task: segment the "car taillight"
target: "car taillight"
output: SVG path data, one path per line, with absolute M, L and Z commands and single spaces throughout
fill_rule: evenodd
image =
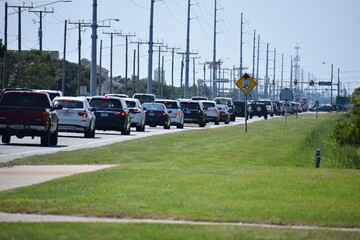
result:
M 48 118 L 48 112 L 44 110 L 43 112 L 42 110 L 42 120 L 43 122 L 47 122 Z
M 126 114 L 126 112 L 124 111 L 117 111 L 115 114 L 115 115 L 120 116 L 125 116 Z
M 155 113 L 155 116 L 166 116 L 166 113 Z
M 85 112 L 78 112 L 78 115 L 82 117 L 87 118 L 88 116 L 89 115 Z
M 198 113 L 201 114 L 202 114 L 202 110 L 198 110 Z
M 133 113 L 141 113 L 141 110 L 139 109 L 135 109 L 134 108 Z
M 181 115 L 181 111 L 176 111 L 176 114 L 174 115 L 179 116 Z
M 212 112 L 213 110 L 216 114 L 218 111 L 217 109 L 211 109 Z

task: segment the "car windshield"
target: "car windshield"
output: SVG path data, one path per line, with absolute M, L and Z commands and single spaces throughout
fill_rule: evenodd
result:
M 171 101 L 167 102 L 169 101 L 159 101 L 159 103 L 163 103 L 167 109 L 178 109 L 178 106 L 176 102 Z
M 204 108 L 205 109 L 211 108 L 215 108 L 215 103 L 207 102 L 203 102 Z
M 55 105 L 60 105 L 64 108 L 83 108 L 83 103 L 82 101 L 66 100 L 57 100 L 53 103 L 55 103 Z
M 199 104 L 195 102 L 196 103 L 190 102 L 184 102 L 182 103 L 181 104 L 182 108 L 190 109 L 194 109 L 198 110 L 199 108 Z
M 2 97 L 2 99 L 0 105 L 3 106 L 21 107 L 50 108 L 50 104 L 48 98 L 49 97 L 45 94 L 26 92 L 8 92 L 10 93 L 5 93 Z
M 113 108 L 122 109 L 122 105 L 120 101 L 115 99 L 101 98 L 102 99 L 94 98 L 90 101 L 90 105 L 91 107 L 100 108 Z
M 164 107 L 164 105 L 162 104 L 157 104 L 151 103 L 153 104 L 143 104 L 143 107 L 147 110 L 156 110 L 161 111 L 165 110 Z

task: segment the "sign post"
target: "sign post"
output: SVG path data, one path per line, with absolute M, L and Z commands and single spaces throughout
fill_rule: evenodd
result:
M 292 90 L 288 88 L 285 88 L 281 90 L 280 95 L 280 99 L 285 101 L 285 124 L 287 124 L 287 110 L 288 102 L 289 100 L 293 100 L 293 94 Z
M 247 104 L 248 96 L 247 98 L 248 93 L 250 93 L 253 88 L 257 85 L 256 81 L 255 81 L 246 73 L 236 82 L 236 86 L 244 93 L 245 97 L 245 132 L 247 132 L 247 128 L 248 110 L 248 102 Z

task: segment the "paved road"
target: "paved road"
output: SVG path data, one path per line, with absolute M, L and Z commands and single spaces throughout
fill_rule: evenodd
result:
M 8 162 L 15 159 L 33 155 L 54 153 L 60 151 L 70 151 L 85 148 L 96 147 L 111 144 L 117 142 L 126 141 L 151 136 L 184 131 L 195 129 L 203 129 L 194 124 L 185 124 L 184 129 L 178 129 L 173 125 L 170 130 L 164 129 L 159 126 L 155 128 L 146 127 L 146 132 L 137 132 L 132 128 L 131 134 L 127 136 L 115 131 L 96 131 L 96 138 L 84 138 L 82 133 L 59 133 L 58 146 L 44 147 L 40 145 L 40 138 L 36 136 L 33 140 L 31 137 L 26 137 L 22 139 L 19 139 L 14 136 L 12 136 L 10 144 L 0 144 L 0 163 Z M 215 125 L 209 122 L 205 128 L 212 128 L 237 125 L 244 123 L 244 118 L 237 118 L 235 122 L 231 122 L 228 126 L 223 123 L 219 125 Z M 264 119 L 255 117 L 248 122 L 252 122 Z

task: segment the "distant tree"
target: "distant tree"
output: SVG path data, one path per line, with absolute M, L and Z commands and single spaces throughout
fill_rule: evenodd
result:
M 8 52 L 8 70 L 9 78 L 8 87 L 12 87 L 31 88 L 36 89 L 40 88 L 45 89 L 52 89 L 56 88 L 56 77 L 58 74 L 58 70 L 53 66 L 49 55 L 43 54 L 37 50 L 32 50 L 30 51 L 23 51 L 20 53 L 12 51 L 13 52 Z

